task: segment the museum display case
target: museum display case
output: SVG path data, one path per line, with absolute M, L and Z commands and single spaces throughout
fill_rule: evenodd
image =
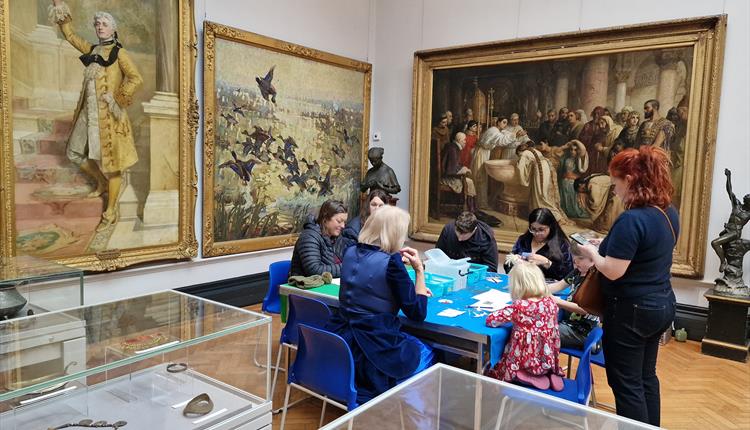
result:
M 271 317 L 173 291 L 168 291 L 111 302 L 46 313 L 0 322 L 0 427 L 4 430 L 81 428 L 144 429 L 149 428 L 180 429 L 271 429 L 270 374 L 267 367 L 270 360 Z M 78 334 L 72 339 L 57 337 L 62 329 Z
M 0 320 L 10 319 L 22 316 L 28 316 L 56 310 L 67 309 L 83 305 L 83 294 L 84 274 L 82 270 L 32 256 L 0 257 Z
M 557 429 L 577 428 L 633 430 L 655 428 L 651 426 L 514 385 L 442 364 L 437 364 L 325 426 L 321 430 L 356 429 L 411 429 L 415 428 L 488 429 L 552 428 Z

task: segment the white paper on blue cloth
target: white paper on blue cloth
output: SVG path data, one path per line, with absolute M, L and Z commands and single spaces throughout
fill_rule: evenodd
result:
M 456 317 L 465 313 L 465 311 L 460 311 L 455 309 L 449 308 L 437 313 L 437 316 L 452 318 Z
M 488 309 L 493 311 L 505 307 L 508 303 L 512 301 L 510 294 L 494 289 L 489 289 L 488 291 L 474 296 L 472 298 L 478 301 L 470 306 L 472 307 L 479 307 Z

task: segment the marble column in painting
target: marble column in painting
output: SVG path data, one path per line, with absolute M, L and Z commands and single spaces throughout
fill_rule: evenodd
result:
M 620 112 L 626 104 L 627 90 L 627 82 L 630 76 L 631 72 L 629 71 L 615 71 L 616 85 L 615 104 L 614 108 L 615 112 Z
M 569 65 L 564 62 L 555 62 L 553 65 L 553 71 L 557 78 L 555 83 L 554 108 L 555 110 L 559 110 L 560 108 L 568 106 L 569 76 Z
M 178 10 L 174 7 L 175 3 L 171 0 L 158 0 L 158 21 L 156 60 L 156 92 L 148 102 L 143 103 L 143 108 L 148 120 L 146 127 L 149 135 L 150 175 L 149 189 L 143 213 L 143 222 L 147 225 L 168 225 L 177 224 L 179 217 L 179 152 L 180 136 L 179 109 L 178 30 Z
M 609 55 L 592 56 L 587 62 L 583 69 L 582 87 L 580 91 L 582 104 L 582 107 L 588 115 L 596 106 L 606 106 L 607 98 L 609 63 Z
M 657 92 L 657 99 L 660 104 L 660 110 L 664 116 L 668 110 L 676 105 L 674 98 L 677 90 L 678 81 L 677 64 L 680 58 L 678 50 L 664 50 L 656 53 L 655 58 L 656 62 L 659 67 L 659 80 Z

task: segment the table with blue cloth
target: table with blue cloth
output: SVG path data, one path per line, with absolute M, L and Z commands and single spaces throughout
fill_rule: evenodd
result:
M 507 292 L 509 279 L 507 274 L 487 273 L 487 277 L 461 290 L 449 293 L 441 297 L 432 297 L 428 298 L 427 315 L 423 323 L 410 320 L 401 314 L 402 327 L 404 331 L 417 337 L 434 348 L 475 359 L 477 364 L 476 369 L 479 374 L 483 371 L 484 364 L 488 361 L 490 366 L 494 366 L 500 359 L 513 324 L 508 323 L 496 328 L 487 327 L 485 323 L 488 312 L 481 312 L 467 307 L 477 302 L 472 297 L 492 288 Z M 282 298 L 282 319 L 285 319 L 286 309 L 286 295 L 293 294 L 315 298 L 334 308 L 338 307 L 338 285 L 329 284 L 306 290 L 284 284 L 279 287 Z M 454 309 L 466 312 L 456 317 L 446 317 L 436 315 L 447 309 Z M 556 294 L 560 296 L 568 295 L 567 289 Z M 442 299 L 450 300 L 452 303 L 440 303 Z M 490 277 L 499 280 L 499 282 L 491 282 Z

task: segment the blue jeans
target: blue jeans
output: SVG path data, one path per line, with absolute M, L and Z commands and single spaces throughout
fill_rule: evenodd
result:
M 669 287 L 661 291 L 636 298 L 627 298 L 607 297 L 603 322 L 603 344 L 608 382 L 615 396 L 617 414 L 629 418 L 656 426 L 660 426 L 660 398 L 659 381 L 656 374 L 656 363 L 660 336 L 674 321 L 676 301 L 672 288 Z

